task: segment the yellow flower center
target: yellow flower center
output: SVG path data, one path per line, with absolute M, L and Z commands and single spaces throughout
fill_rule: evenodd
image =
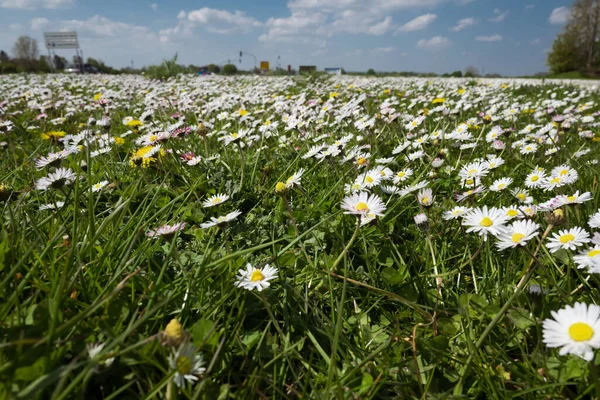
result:
M 484 217 L 480 222 L 480 225 L 484 227 L 489 227 L 493 225 L 493 221 L 488 217 Z
M 468 174 L 471 175 L 475 174 L 477 171 L 476 169 L 472 169 L 468 171 Z
M 554 178 L 549 182 L 555 184 L 559 183 L 560 179 L 557 177 Z
M 277 182 L 275 189 L 276 192 L 280 192 L 286 189 L 286 185 L 282 182 Z
M 531 179 L 532 182 L 535 182 L 539 180 L 539 176 L 535 175 L 536 176 L 532 176 Z
M 192 363 L 190 359 L 188 357 L 184 356 L 179 356 L 176 361 L 176 369 L 178 373 L 182 375 L 186 375 L 189 374 L 192 369 Z
M 368 183 L 372 183 L 374 181 L 373 178 L 369 177 L 371 176 L 366 176 L 365 181 Z
M 518 195 L 516 196 L 519 200 L 524 201 L 526 200 L 526 195 L 523 193 L 518 193 L 520 194 L 516 194 Z
M 569 335 L 574 341 L 578 342 L 587 341 L 591 339 L 594 335 L 594 331 L 592 327 L 586 323 L 582 322 L 578 322 L 573 324 L 569 327 Z
M 576 200 L 577 198 L 578 197 L 574 195 L 572 196 L 568 196 L 569 203 L 570 202 L 572 202 Z
M 360 165 L 364 165 L 367 161 L 367 159 L 363 157 L 361 157 L 357 160 L 357 164 Z
M 367 204 L 363 202 L 359 202 L 355 207 L 356 211 L 362 212 L 370 210 L 369 209 Z
M 260 270 L 257 269 L 252 272 L 250 279 L 253 282 L 262 281 L 265 277 Z
M 237 139 L 238 135 L 237 133 L 232 133 L 231 136 L 235 139 Z
M 429 203 L 430 199 L 429 197 L 423 197 L 422 202 L 424 204 L 425 204 Z
M 518 211 L 514 209 L 510 209 L 507 211 L 507 215 L 510 217 L 514 217 L 518 215 Z
M 405 172 L 403 171 L 402 171 L 398 173 L 397 176 L 399 178 L 401 178 L 405 176 Z
M 504 183 L 500 183 L 502 184 L 499 184 L 497 188 L 500 190 L 505 188 L 506 186 L 506 184 Z
M 243 110 L 239 110 L 239 112 L 240 116 L 244 116 L 244 115 L 248 114 L 248 111 L 241 109 Z
M 469 179 L 465 181 L 465 184 L 468 185 L 472 185 L 474 184 L 474 180 L 473 179 Z
M 525 236 L 524 234 L 518 233 L 514 233 L 511 238 L 513 243 L 520 243 L 521 241 Z
M 594 257 L 598 255 L 600 255 L 600 250 L 596 249 L 589 251 L 587 255 L 589 256 L 587 257 Z
M 564 175 L 568 174 L 569 170 L 568 169 L 564 169 L 560 171 L 560 176 L 564 176 Z
M 215 198 L 210 202 L 214 205 L 217 204 L 219 204 L 221 202 L 221 198 L 217 198 L 219 197 Z
M 562 244 L 566 244 L 574 240 L 575 238 L 573 234 L 568 233 L 560 236 L 559 240 Z

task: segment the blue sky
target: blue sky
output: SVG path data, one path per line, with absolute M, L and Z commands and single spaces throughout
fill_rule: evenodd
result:
M 350 71 L 363 71 L 369 68 L 381 71 L 451 72 L 473 66 L 486 73 L 496 72 L 505 75 L 524 75 L 547 70 L 545 63 L 546 53 L 568 17 L 571 0 L 293 0 L 286 1 L 262 0 L 249 1 L 131 0 L 0 0 L 0 49 L 10 51 L 17 36 L 26 34 L 39 40 L 41 53 L 45 53 L 42 40 L 44 31 L 73 30 L 78 32 L 84 55 L 100 59 L 111 65 L 119 67 L 128 65 L 133 61 L 136 67 L 155 63 L 178 53 L 180 63 L 200 65 L 238 59 L 239 50 L 256 55 L 258 60 L 269 60 L 274 67 L 279 56 L 282 66 L 315 65 L 319 67 L 342 67 Z M 243 56 L 240 67 L 246 69 L 254 65 L 253 57 Z M 70 59 L 74 53 L 69 49 L 57 53 Z

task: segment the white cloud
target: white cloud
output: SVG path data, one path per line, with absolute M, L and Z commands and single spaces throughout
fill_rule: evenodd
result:
M 396 49 L 397 48 L 389 46 L 391 47 L 379 47 L 372 50 L 372 52 L 376 54 L 380 54 L 391 53 L 396 51 Z
M 31 21 L 31 30 L 36 31 L 41 30 L 49 24 L 49 20 L 46 18 L 41 17 L 43 18 L 33 18 Z
M 150 7 L 153 11 L 157 11 L 159 7 L 160 6 L 156 3 L 152 3 L 150 6 Z
M 539 44 L 540 42 L 541 44 L 541 40 L 540 38 L 536 38 L 531 41 L 530 40 L 530 45 L 534 45 L 534 46 Z
M 488 42 L 495 42 L 500 41 L 503 39 L 501 35 L 497 34 L 489 36 L 476 36 L 475 40 L 477 41 Z
M 535 8 L 535 4 L 526 4 L 524 8 L 524 9 L 528 11 L 529 10 L 531 10 Z
M 362 49 L 356 49 L 356 50 L 348 52 L 345 53 L 345 56 L 359 56 L 363 54 L 363 53 Z
M 14 32 L 19 31 L 20 31 L 25 27 L 22 24 L 18 23 L 14 23 L 9 25 L 9 30 Z
M 417 31 L 424 29 L 431 23 L 436 20 L 437 16 L 438 15 L 429 13 L 424 15 L 419 16 L 408 22 L 399 28 L 398 27 L 398 31 L 406 32 Z
M 549 20 L 550 24 L 561 25 L 566 23 L 570 17 L 571 13 L 569 8 L 564 6 L 563 7 L 559 7 L 554 9 L 551 14 L 549 18 Z
M 440 36 L 435 36 L 430 39 L 422 39 L 417 42 L 417 47 L 420 48 L 434 50 L 440 50 L 445 48 L 451 45 L 451 41 L 448 38 Z
M 71 6 L 74 4 L 74 0 L 0 0 L 0 8 L 19 9 L 25 9 L 30 10 L 42 8 L 48 9 L 52 9 L 63 8 Z
M 383 10 L 392 10 L 429 7 L 436 6 L 447 0 L 331 0 L 324 2 L 321 0 L 293 0 L 288 3 L 288 8 L 293 9 L 319 9 L 319 11 L 324 11 L 347 10 L 351 9 L 362 8 L 372 13 L 377 13 Z
M 392 17 L 388 16 L 382 19 L 378 17 L 365 15 L 366 14 L 353 10 L 346 10 L 336 16 L 334 20 L 321 26 L 315 33 L 322 35 L 331 36 L 338 33 L 366 34 L 371 35 L 382 35 L 394 28 Z
M 182 10 L 178 13 L 177 17 L 178 19 L 182 19 L 186 18 L 186 12 L 183 10 Z
M 450 29 L 451 31 L 456 32 L 460 31 L 470 26 L 477 24 L 478 21 L 474 18 L 473 17 L 470 17 L 459 20 L 456 25 Z
M 299 37 L 305 37 L 305 32 L 314 32 L 325 23 L 326 18 L 325 14 L 319 13 L 314 13 L 302 11 L 292 13 L 291 17 L 283 18 L 270 18 L 263 24 L 268 28 L 268 32 L 260 36 L 258 40 L 265 41 L 291 41 L 296 39 Z
M 491 22 L 495 22 L 496 23 L 501 22 L 505 20 L 509 13 L 509 11 L 505 11 L 503 12 L 499 9 L 496 8 L 493 13 L 497 16 L 487 19 Z
M 99 15 L 95 15 L 87 20 L 67 20 L 59 22 L 59 29 L 69 31 L 77 31 L 79 37 L 96 38 L 139 38 L 141 37 L 150 38 L 155 35 L 148 27 L 133 25 L 121 22 L 113 21 L 105 17 Z
M 235 10 L 233 13 L 229 11 L 204 7 L 200 9 L 188 12 L 186 19 L 194 25 L 202 26 L 207 30 L 214 33 L 227 34 L 237 32 L 249 32 L 254 28 L 262 26 L 260 22 L 254 18 L 247 15 L 243 11 Z

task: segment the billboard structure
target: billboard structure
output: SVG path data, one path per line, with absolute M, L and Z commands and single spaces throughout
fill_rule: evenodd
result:
M 45 45 L 48 51 L 50 63 L 53 70 L 55 69 L 53 59 L 55 55 L 55 50 L 70 49 L 75 49 L 78 62 L 78 68 L 83 74 L 83 53 L 79 45 L 77 34 L 76 32 L 44 32 L 44 39 Z
M 269 61 L 260 61 L 260 69 L 265 71 L 269 71 L 270 67 L 270 65 Z

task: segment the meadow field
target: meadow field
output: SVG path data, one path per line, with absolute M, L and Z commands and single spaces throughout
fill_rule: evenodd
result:
M 161 82 L 141 76 L 73 76 L 48 74 L 0 76 L 0 399 L 286 399 L 599 398 L 600 350 L 600 190 L 600 96 L 595 82 L 493 79 L 428 79 L 301 76 L 291 77 L 233 77 L 181 75 Z

